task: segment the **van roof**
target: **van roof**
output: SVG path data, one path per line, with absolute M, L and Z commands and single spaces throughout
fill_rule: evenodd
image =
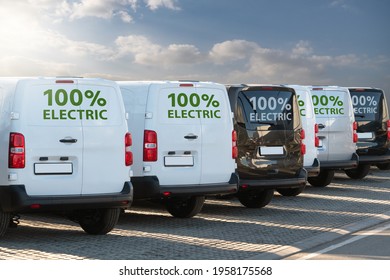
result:
M 198 85 L 208 85 L 219 86 L 223 86 L 222 84 L 214 82 L 209 81 L 205 81 L 185 80 L 159 80 L 161 81 L 156 80 L 154 80 L 149 81 L 116 81 L 118 84 L 123 85 L 149 85 L 153 84 L 170 85 L 191 84 Z
M 314 90 L 337 90 L 348 91 L 348 88 L 347 87 L 337 86 L 328 86 L 314 85 L 310 85 L 312 86 L 307 86 L 309 89 Z
M 371 87 L 350 87 L 349 85 L 348 89 L 362 89 L 366 90 L 367 89 L 381 91 L 383 92 L 383 90 L 379 88 Z

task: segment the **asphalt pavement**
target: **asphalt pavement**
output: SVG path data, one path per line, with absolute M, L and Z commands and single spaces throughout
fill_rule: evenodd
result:
M 114 230 L 105 236 L 89 236 L 76 224 L 61 216 L 49 214 L 31 215 L 22 215 L 19 227 L 10 229 L 0 241 L 0 259 L 77 260 L 81 259 L 96 260 L 204 260 L 287 259 L 303 252 L 314 253 L 345 239 L 352 238 L 359 232 L 388 223 L 390 219 L 390 172 L 372 168 L 368 176 L 362 180 L 351 180 L 343 173 L 338 172 L 332 183 L 324 188 L 307 187 L 303 193 L 296 197 L 284 197 L 276 193 L 270 204 L 260 209 L 248 209 L 241 205 L 237 199 L 208 199 L 200 214 L 191 219 L 182 219 L 171 217 L 160 205 L 148 203 L 138 203 L 121 215 L 119 222 Z M 389 239 L 389 232 L 388 228 L 379 234 L 347 244 L 350 251 L 339 252 L 343 247 L 324 253 L 338 255 L 352 259 L 363 257 L 374 259 L 387 259 L 390 251 L 381 248 L 380 244 Z M 369 253 L 363 244 L 372 238 L 377 239 L 378 248 Z

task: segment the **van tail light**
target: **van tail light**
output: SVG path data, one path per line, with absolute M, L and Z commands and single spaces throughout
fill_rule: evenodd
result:
M 387 120 L 387 140 L 390 140 L 390 120 Z
M 300 139 L 303 140 L 305 139 L 305 132 L 303 128 L 300 132 Z
M 9 148 L 9 168 L 24 168 L 25 166 L 25 139 L 23 134 L 17 133 L 10 133 Z
M 353 143 L 357 143 L 358 141 L 357 126 L 358 128 L 357 122 L 353 122 Z
M 157 134 L 155 131 L 149 130 L 145 130 L 144 133 L 144 140 L 143 157 L 143 161 L 151 162 L 152 161 L 157 161 L 157 147 L 158 149 L 157 142 Z
M 314 143 L 315 147 L 319 147 L 320 145 L 320 141 L 318 136 L 319 128 L 318 124 L 315 124 L 314 127 Z
M 306 153 L 306 146 L 303 142 L 303 141 L 305 138 L 305 132 L 303 128 L 300 132 L 300 151 L 301 155 L 307 154 Z
M 237 140 L 237 134 L 235 130 L 233 130 L 232 133 L 232 158 L 235 159 L 238 157 L 238 153 Z
M 125 165 L 128 166 L 132 165 L 133 163 L 133 154 L 130 150 L 130 148 L 132 145 L 132 137 L 130 133 L 128 131 L 125 135 Z

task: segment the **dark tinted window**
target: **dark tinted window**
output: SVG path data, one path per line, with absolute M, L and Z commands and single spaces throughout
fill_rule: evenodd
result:
M 256 91 L 241 91 L 238 96 L 237 122 L 243 122 L 244 117 L 248 129 L 255 129 L 262 125 L 270 125 L 276 129 L 293 129 L 294 117 L 293 94 L 288 91 L 269 91 L 260 90 Z
M 367 121 L 380 120 L 381 111 L 383 95 L 381 92 L 363 91 L 351 91 L 351 97 L 354 110 L 355 117 L 357 121 Z

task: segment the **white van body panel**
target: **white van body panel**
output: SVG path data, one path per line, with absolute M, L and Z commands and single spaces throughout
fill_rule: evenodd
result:
M 353 127 L 354 117 L 352 104 L 348 89 L 343 87 L 334 86 L 318 87 L 312 86 L 314 87 L 309 87 L 311 91 L 316 119 L 320 127 L 318 135 L 320 138 L 319 156 L 320 162 L 331 161 L 341 161 L 350 160 L 352 156 L 356 151 L 356 143 L 353 142 Z M 321 124 L 326 127 L 321 128 Z
M 1 160 L 1 185 L 24 185 L 28 196 L 44 196 L 91 195 L 117 193 L 121 192 L 125 182 L 129 182 L 131 172 L 130 167 L 125 166 L 124 138 L 127 131 L 127 126 L 124 107 L 121 98 L 119 87 L 113 82 L 100 79 L 67 78 L 1 78 L 0 83 L 1 96 L 3 100 L 1 111 L 1 143 L 0 156 L 5 160 Z M 9 135 L 12 131 L 23 134 L 25 138 L 25 168 L 19 169 L 8 169 L 8 157 Z M 59 141 L 64 139 L 75 141 L 72 143 Z M 57 82 L 61 80 L 66 82 Z
M 157 176 L 159 181 L 160 185 L 168 185 L 173 188 L 180 185 L 199 185 L 228 182 L 235 169 L 236 165 L 232 155 L 232 134 L 233 128 L 232 117 L 225 87 L 219 84 L 207 82 L 154 81 L 145 82 L 118 82 L 121 89 L 126 109 L 129 116 L 129 130 L 133 136 L 134 163 L 133 167 L 134 177 Z M 152 130 L 157 132 L 158 144 L 158 159 L 154 162 L 143 162 L 143 136 L 144 130 Z M 193 139 L 184 138 L 189 137 Z
M 318 150 L 315 144 L 315 133 L 314 129 L 316 122 L 316 117 L 314 113 L 314 108 L 313 106 L 311 94 L 307 87 L 294 85 L 289 85 L 287 86 L 293 88 L 296 92 L 298 100 L 298 105 L 300 109 L 300 113 L 302 122 L 302 126 L 305 132 L 305 138 L 303 142 L 306 146 L 306 152 L 304 156 L 304 167 L 309 168 L 313 166 L 313 164 L 318 157 Z

